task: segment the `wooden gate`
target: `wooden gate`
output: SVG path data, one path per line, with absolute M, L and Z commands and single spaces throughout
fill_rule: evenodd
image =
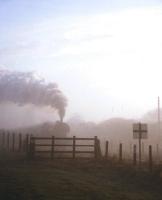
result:
M 51 159 L 58 158 L 74 158 L 72 159 L 83 157 L 83 158 L 87 157 L 92 158 L 97 158 L 99 155 L 99 142 L 96 136 L 93 138 L 78 138 L 74 136 L 65 138 L 57 137 L 51 136 L 53 137 L 30 137 L 29 150 L 29 155 L 32 159 L 33 158 L 37 156 L 41 156 L 50 157 Z

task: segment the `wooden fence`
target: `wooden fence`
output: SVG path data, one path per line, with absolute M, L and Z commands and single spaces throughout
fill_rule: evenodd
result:
M 24 134 L 4 131 L 0 131 L 0 151 L 5 151 L 13 153 L 23 153 L 30 158 L 34 158 L 37 156 L 41 156 L 43 155 L 52 159 L 57 158 L 73 158 L 73 159 L 81 157 L 95 158 L 97 159 L 99 158 L 110 159 L 112 158 L 110 146 L 108 141 L 106 141 L 104 146 L 105 152 L 101 152 L 100 144 L 100 140 L 96 136 L 92 138 L 81 138 L 73 136 L 73 137 L 62 138 L 51 136 L 53 137 L 39 137 L 33 136 L 29 134 Z M 153 165 L 156 161 L 153 155 L 153 149 L 152 145 L 149 145 L 147 150 L 144 151 L 148 152 L 147 161 L 150 171 L 151 169 L 152 171 Z M 131 156 L 131 161 L 134 166 L 140 165 L 138 158 L 138 146 L 134 144 L 132 147 Z M 119 143 L 118 151 L 116 159 L 121 163 L 128 160 L 125 157 L 123 150 L 123 143 Z
M 6 131 L 0 131 L 0 150 L 4 150 L 10 152 L 27 152 L 29 147 L 29 142 L 30 136 L 29 134 L 25 134 L 17 133 Z
M 132 162 L 134 166 L 139 166 L 140 168 L 142 164 L 140 160 L 139 159 L 139 155 L 138 157 L 139 152 L 137 152 L 137 145 L 134 144 L 133 147 L 132 158 L 131 162 Z M 146 162 L 148 165 L 149 170 L 152 171 L 153 167 L 154 164 L 156 163 L 154 159 L 153 161 L 153 150 L 152 145 L 149 145 L 148 148 L 148 160 Z M 124 159 L 123 150 L 123 145 L 121 142 L 119 145 L 118 160 L 118 162 L 121 163 L 124 161 L 128 161 L 125 157 Z M 109 153 L 109 143 L 110 142 L 106 141 L 105 146 L 105 153 L 104 158 L 107 159 L 111 159 L 111 157 Z
M 38 137 L 27 134 L 16 133 L 12 132 L 0 131 L 0 149 L 1 151 L 5 151 L 13 153 L 25 153 L 28 157 L 33 158 L 38 155 L 45 155 L 49 157 L 49 155 L 51 159 L 58 158 L 69 158 L 69 157 L 74 159 L 78 157 L 86 157 L 93 158 L 91 157 L 98 158 L 101 156 L 100 143 L 97 137 L 96 136 L 92 138 L 78 138 L 74 136 L 65 138 L 51 136 L 53 137 Z

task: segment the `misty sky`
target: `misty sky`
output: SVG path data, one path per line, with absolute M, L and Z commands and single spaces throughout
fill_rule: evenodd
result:
M 68 117 L 76 113 L 80 114 L 84 118 L 88 120 L 101 120 L 113 117 L 139 117 L 149 110 L 155 108 L 158 95 L 162 97 L 162 1 L 150 0 L 119 1 L 119 0 L 50 0 L 0 0 L 0 66 L 14 70 L 29 71 L 35 71 L 50 81 L 55 81 L 66 95 L 69 101 L 67 113 Z

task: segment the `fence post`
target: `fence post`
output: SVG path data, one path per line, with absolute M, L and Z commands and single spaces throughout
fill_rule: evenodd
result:
M 11 150 L 10 149 L 10 132 L 8 132 L 7 135 L 7 151 Z
M 145 149 L 145 145 L 143 141 L 142 144 L 142 155 L 144 159 Z
M 157 161 L 158 165 L 160 161 L 159 150 L 159 144 L 157 144 L 156 147 L 157 155 L 157 159 L 156 157 Z
M 30 158 L 34 158 L 35 154 L 35 141 L 34 137 L 31 136 L 30 139 Z
M 54 149 L 55 141 L 55 137 L 53 135 L 52 137 L 51 150 L 51 159 L 55 158 L 54 157 Z
M 137 152 L 136 151 L 137 149 L 135 144 L 133 147 L 133 165 L 136 166 L 137 162 L 137 153 L 136 155 Z
M 22 135 L 23 134 L 19 133 L 19 147 L 18 151 L 21 152 L 22 148 Z
M 26 134 L 25 143 L 25 151 L 28 155 L 29 149 L 29 134 Z
M 106 141 L 105 152 L 105 157 L 107 160 L 108 156 L 108 149 L 109 143 L 110 142 Z
M 153 164 L 152 157 L 152 147 L 153 146 L 149 145 L 149 169 L 151 173 L 152 171 Z
M 15 133 L 13 131 L 12 136 L 12 150 L 14 153 L 15 149 Z
M 101 158 L 102 156 L 101 150 L 100 141 L 101 140 L 97 139 L 97 150 L 98 158 Z
M 122 155 L 122 143 L 120 143 L 119 148 L 119 162 L 122 162 L 122 158 L 123 160 Z
M 97 145 L 98 141 L 97 143 L 98 140 L 96 135 L 94 138 L 94 156 L 96 160 L 98 158 L 97 153 L 98 153 L 97 150 Z
M 0 128 L 0 150 L 2 147 L 2 130 Z
M 2 148 L 2 133 L 0 129 L 0 151 Z
M 3 131 L 2 136 L 2 148 L 5 149 L 5 131 Z
M 77 137 L 73 136 L 73 159 L 75 159 L 75 153 L 76 147 L 75 149 L 76 145 L 76 138 Z

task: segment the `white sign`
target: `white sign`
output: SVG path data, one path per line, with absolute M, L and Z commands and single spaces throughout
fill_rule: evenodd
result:
M 148 137 L 147 130 L 148 132 L 147 124 L 143 123 L 137 123 L 133 124 L 133 138 L 136 139 L 147 139 Z

